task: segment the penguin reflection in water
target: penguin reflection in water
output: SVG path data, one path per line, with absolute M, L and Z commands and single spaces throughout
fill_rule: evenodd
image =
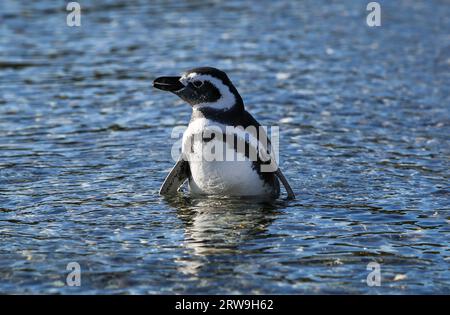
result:
M 183 135 L 181 154 L 177 162 L 166 178 L 160 190 L 160 195 L 167 195 L 175 193 L 184 182 L 188 180 L 191 195 L 248 196 L 270 198 L 278 198 L 280 194 L 280 187 L 279 180 L 284 186 L 290 200 L 295 198 L 293 191 L 280 169 L 276 164 L 270 143 L 264 130 L 258 122 L 245 110 L 243 101 L 237 90 L 224 72 L 212 67 L 202 67 L 189 70 L 181 76 L 159 77 L 152 83 L 155 88 L 173 93 L 191 105 L 193 111 L 189 125 Z M 222 148 L 223 159 L 213 159 L 204 157 L 206 145 L 213 149 Z

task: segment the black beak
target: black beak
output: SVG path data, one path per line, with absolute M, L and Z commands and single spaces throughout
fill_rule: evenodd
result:
M 177 76 L 174 76 L 170 77 L 160 77 L 154 80 L 153 83 L 153 87 L 154 87 L 161 90 L 173 92 L 176 92 L 184 88 L 185 86 L 179 81 L 181 77 Z

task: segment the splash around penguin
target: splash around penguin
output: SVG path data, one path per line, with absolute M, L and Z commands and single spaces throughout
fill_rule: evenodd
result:
M 175 194 L 187 179 L 189 184 L 190 194 L 197 195 L 244 196 L 278 198 L 280 194 L 280 180 L 288 193 L 288 199 L 294 199 L 295 196 L 287 180 L 276 163 L 269 140 L 266 133 L 259 123 L 245 110 L 242 98 L 226 74 L 221 70 L 210 67 L 202 67 L 189 70 L 181 76 L 170 76 L 160 77 L 154 80 L 153 85 L 156 89 L 172 92 L 192 106 L 192 115 L 187 129 L 183 135 L 181 155 L 160 188 L 160 195 Z M 214 159 L 208 158 L 204 152 L 220 152 L 224 158 Z

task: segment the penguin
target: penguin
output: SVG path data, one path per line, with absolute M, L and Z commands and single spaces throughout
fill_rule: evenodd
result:
M 288 199 L 296 198 L 287 180 L 276 163 L 269 140 L 265 131 L 254 117 L 245 109 L 243 99 L 225 72 L 213 67 L 200 67 L 186 71 L 180 76 L 167 76 L 159 77 L 153 81 L 153 87 L 160 90 L 171 92 L 189 104 L 192 108 L 192 115 L 188 126 L 183 135 L 181 153 L 180 157 L 164 181 L 160 189 L 160 195 L 168 195 L 176 193 L 181 186 L 187 181 L 191 195 L 208 195 L 246 197 L 260 197 L 274 199 L 278 198 L 280 194 L 280 180 L 288 193 Z

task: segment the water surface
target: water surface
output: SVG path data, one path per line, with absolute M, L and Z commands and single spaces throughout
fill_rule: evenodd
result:
M 64 1 L 5 1 L 0 3 L 0 293 L 213 293 L 354 293 L 375 294 L 450 293 L 449 253 L 450 193 L 450 117 L 449 79 L 450 61 L 450 5 L 444 1 L 382 1 L 382 27 L 367 28 L 365 1 L 196 1 L 108 1 L 82 2 L 82 27 L 67 27 Z M 250 112 L 263 124 L 281 126 L 281 165 L 298 198 L 291 203 L 281 199 L 270 204 L 228 199 L 194 199 L 184 194 L 170 200 L 158 196 L 159 185 L 173 164 L 170 153 L 172 127 L 188 123 L 191 109 L 174 96 L 151 89 L 151 81 L 159 75 L 174 75 L 189 68 L 207 65 L 225 69 L 241 93 Z M 81 287 L 65 286 L 68 262 L 78 262 L 83 270 Z M 366 283 L 368 262 L 377 262 L 381 265 L 382 286 L 370 288 Z

